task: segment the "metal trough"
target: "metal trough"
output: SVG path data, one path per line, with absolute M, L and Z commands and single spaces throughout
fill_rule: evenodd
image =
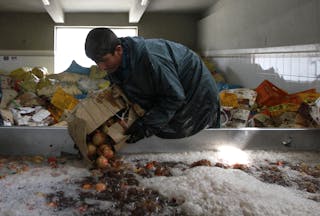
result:
M 137 143 L 124 145 L 119 153 L 123 154 L 138 153 L 186 152 L 191 151 L 196 151 L 215 150 L 220 146 L 228 145 L 240 148 L 240 149 L 290 151 L 320 151 L 320 129 L 305 129 L 297 128 L 293 129 L 273 128 L 229 128 L 225 129 L 206 129 L 195 135 L 187 138 L 179 139 L 162 139 L 154 136 L 143 140 Z M 0 154 L 5 155 L 33 155 L 58 156 L 63 152 L 74 154 L 78 152 L 73 141 L 69 135 L 67 127 L 0 127 Z

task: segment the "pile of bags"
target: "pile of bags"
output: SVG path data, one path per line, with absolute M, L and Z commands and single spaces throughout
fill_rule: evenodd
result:
M 65 72 L 57 74 L 48 74 L 46 68 L 40 67 L 30 68 L 26 67 L 16 69 L 8 74 L 0 73 L 0 126 L 48 126 L 57 124 L 61 124 L 68 114 L 72 112 L 78 104 L 89 95 L 109 87 L 110 83 L 104 79 L 107 75 L 105 71 L 101 71 L 95 66 L 88 68 L 81 67 L 75 61 L 70 66 Z M 267 80 L 265 80 L 254 89 L 241 88 L 240 86 L 228 84 L 222 75 L 215 72 L 214 66 L 209 61 L 205 61 L 218 85 L 220 93 L 221 105 L 221 123 L 222 127 L 236 128 L 241 127 L 270 127 L 293 128 L 301 127 L 314 128 L 320 127 L 320 94 L 314 89 L 310 89 L 292 94 L 288 93 Z
M 109 86 L 109 82 L 103 78 L 106 76 L 106 72 L 99 70 L 95 65 L 87 69 L 87 74 L 79 73 L 71 67 L 63 73 L 55 74 L 49 74 L 46 68 L 42 67 L 36 67 L 32 68 L 28 67 L 19 68 L 9 73 L 1 73 L 0 76 L 0 126 L 49 126 L 62 122 L 65 111 L 70 111 L 78 104 L 79 100 L 87 97 L 87 95 Z
M 212 62 L 204 57 L 201 58 L 211 73 L 217 85 L 221 102 L 221 127 L 226 128 L 255 127 L 289 128 L 320 128 L 320 93 L 316 92 L 316 89 L 309 89 L 304 91 L 291 94 L 276 86 L 268 80 L 264 80 L 254 89 L 243 88 L 242 86 L 228 83 L 221 73 L 217 72 Z
M 222 110 L 222 127 L 266 127 L 289 128 L 320 128 L 320 94 L 314 89 L 309 89 L 305 91 L 290 94 L 276 86 L 267 80 L 264 80 L 255 90 L 243 88 L 221 90 L 220 95 Z

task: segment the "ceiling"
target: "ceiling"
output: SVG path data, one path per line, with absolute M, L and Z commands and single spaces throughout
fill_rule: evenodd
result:
M 144 12 L 185 12 L 200 13 L 211 7 L 217 0 L 147 0 L 145 5 L 140 4 L 142 0 L 48 0 L 51 5 L 45 6 L 42 2 L 42 0 L 0 0 L 0 12 L 47 12 L 56 23 L 64 23 L 64 13 L 73 13 L 80 12 L 84 13 L 89 12 L 129 12 L 129 22 L 139 22 L 139 21 Z

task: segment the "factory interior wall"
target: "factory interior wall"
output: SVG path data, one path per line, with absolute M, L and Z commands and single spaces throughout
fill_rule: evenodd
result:
M 6 56 L 6 59 L 0 57 L 0 71 L 9 72 L 14 69 L 25 66 L 33 67 L 38 66 L 42 66 L 47 68 L 49 72 L 54 72 L 54 26 L 134 26 L 138 26 L 139 36 L 147 38 L 162 38 L 178 42 L 184 44 L 192 49 L 196 49 L 197 23 L 199 17 L 195 14 L 183 13 L 170 13 L 166 14 L 160 13 L 148 13 L 144 14 L 139 23 L 128 23 L 128 13 L 69 13 L 65 14 L 65 23 L 61 24 L 55 24 L 47 13 L 0 13 L 0 27 L 1 31 L 0 38 L 0 56 Z
M 227 82 L 249 88 L 256 88 L 263 80 L 267 79 L 288 92 L 295 92 L 315 88 L 320 92 L 320 13 L 320 1 L 316 0 L 306 0 L 302 1 L 298 0 L 271 0 L 267 1 L 263 0 L 220 0 L 209 9 L 206 16 L 199 21 L 198 26 L 199 49 L 210 59 L 214 62 L 217 71 L 220 71 L 225 77 Z
M 53 42 L 54 38 L 54 23 L 48 15 L 44 13 L 0 13 L 0 27 L 1 31 L 0 38 L 0 50 L 53 50 L 54 44 Z
M 199 46 L 202 50 L 206 49 L 213 50 L 237 49 L 288 46 L 293 45 L 312 44 L 320 42 L 320 0 L 267 0 L 220 0 L 209 10 L 208 15 L 199 21 Z
M 193 49 L 196 49 L 196 36 L 197 16 L 193 14 L 178 14 L 148 13 L 144 14 L 141 20 L 138 24 L 128 22 L 128 13 L 111 13 L 107 14 L 99 13 L 90 13 L 86 14 L 80 13 L 73 13 L 65 14 L 65 23 L 61 24 L 55 24 L 51 19 L 47 13 L 0 13 L 0 27 L 1 31 L 0 38 L 0 50 L 54 50 L 54 25 L 79 26 L 138 26 L 139 31 L 139 35 L 148 38 L 159 37 L 179 42 Z

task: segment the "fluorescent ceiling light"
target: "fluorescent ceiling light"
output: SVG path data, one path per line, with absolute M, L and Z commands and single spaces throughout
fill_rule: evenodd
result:
M 148 0 L 141 0 L 141 6 L 146 6 L 148 2 Z
M 42 0 L 42 3 L 47 6 L 50 5 L 50 1 L 48 0 Z

